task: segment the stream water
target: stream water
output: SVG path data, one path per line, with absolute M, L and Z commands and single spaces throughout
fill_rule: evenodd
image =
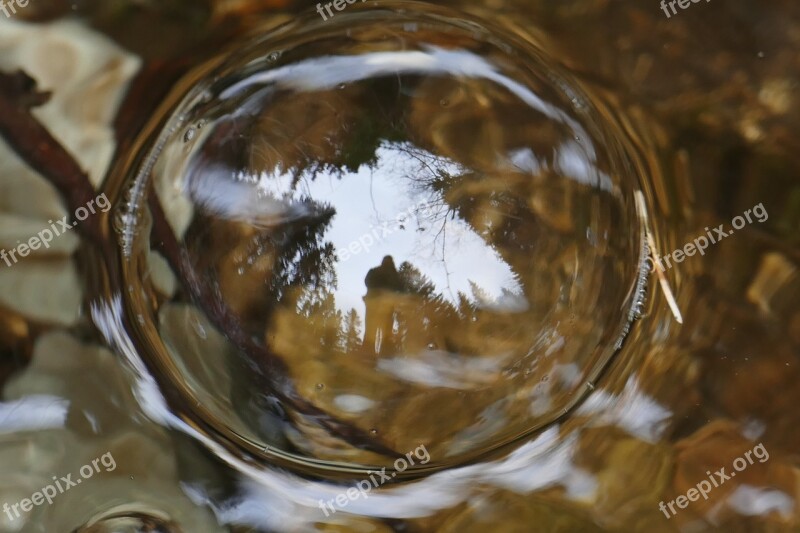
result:
M 447 3 L 357 2 L 324 19 L 309 5 L 219 0 L 206 3 L 86 3 L 69 15 L 60 2 L 42 2 L 0 26 L 0 69 L 24 68 L 54 97 L 37 115 L 86 170 L 114 207 L 98 213 L 113 254 L 103 256 L 70 235 L 8 269 L 0 263 L 0 499 L 13 507 L 0 516 L 0 531 L 153 531 L 800 531 L 800 387 L 800 217 L 797 6 L 787 2 L 700 3 L 667 18 L 658 4 L 600 1 Z M 67 212 L 56 194 L 1 144 L 0 245 L 9 250 Z M 12 508 L 69 473 L 80 482 L 46 503 Z

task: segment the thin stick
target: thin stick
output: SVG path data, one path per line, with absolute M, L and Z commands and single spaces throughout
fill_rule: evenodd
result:
M 638 208 L 638 212 L 645 229 L 649 249 L 652 256 L 652 260 L 656 267 L 656 273 L 660 286 L 675 319 L 679 324 L 683 324 L 683 317 L 660 262 L 658 259 L 655 243 L 649 225 L 644 197 L 642 192 L 638 190 L 635 193 L 635 200 Z

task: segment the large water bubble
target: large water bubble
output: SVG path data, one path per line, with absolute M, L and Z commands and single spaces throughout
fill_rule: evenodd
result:
M 332 19 L 306 18 L 237 45 L 177 90 L 171 115 L 156 132 L 120 206 L 121 244 L 126 254 L 127 310 L 163 388 L 181 399 L 197 425 L 247 451 L 289 461 L 393 464 L 395 457 L 424 446 L 433 464 L 453 463 L 510 442 L 560 418 L 589 391 L 628 328 L 641 286 L 642 229 L 632 200 L 637 181 L 612 130 L 578 84 L 533 44 L 438 8 L 415 8 L 354 6 Z

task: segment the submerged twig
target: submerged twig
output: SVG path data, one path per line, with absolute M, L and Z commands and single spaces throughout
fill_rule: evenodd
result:
M 73 210 L 86 205 L 95 198 L 96 193 L 88 177 L 75 160 L 37 119 L 30 113 L 30 109 L 46 103 L 51 94 L 37 91 L 35 81 L 23 72 L 19 71 L 13 74 L 0 72 L 0 134 L 23 161 L 49 181 L 61 194 Z M 100 244 L 103 240 L 101 227 L 96 218 L 88 218 L 76 227 L 95 244 Z
M 186 291 L 217 328 L 242 352 L 252 359 L 266 365 L 261 370 L 274 395 L 300 414 L 312 418 L 337 437 L 358 448 L 386 455 L 398 455 L 393 450 L 379 442 L 365 431 L 331 415 L 300 396 L 290 381 L 288 367 L 279 357 L 257 343 L 240 327 L 238 322 L 219 294 L 197 279 L 185 254 L 181 249 L 155 194 L 149 194 L 149 204 L 153 217 L 153 239 L 177 273 Z M 11 74 L 0 72 L 0 133 L 19 157 L 56 187 L 65 200 L 72 213 L 95 198 L 96 192 L 87 175 L 75 160 L 29 110 L 47 102 L 50 94 L 37 91 L 35 81 L 22 71 Z M 90 243 L 99 248 L 104 259 L 108 262 L 114 259 L 99 218 L 88 218 L 76 227 Z

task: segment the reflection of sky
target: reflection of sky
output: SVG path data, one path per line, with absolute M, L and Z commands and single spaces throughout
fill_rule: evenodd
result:
M 396 147 L 384 145 L 378 152 L 377 170 L 364 166 L 344 179 L 322 172 L 312 181 L 305 179 L 288 196 L 296 201 L 304 194 L 318 202 L 333 205 L 337 212 L 324 238 L 333 243 L 340 259 L 337 269 L 338 285 L 335 295 L 340 309 L 363 309 L 362 297 L 366 291 L 364 279 L 369 269 L 379 266 L 384 255 L 391 255 L 397 266 L 408 260 L 434 284 L 438 292 L 453 301 L 459 292 L 465 293 L 484 306 L 511 311 L 523 310 L 528 304 L 518 296 L 522 292 L 508 265 L 462 220 L 444 220 L 445 206 L 434 220 L 418 220 L 426 231 L 418 232 L 414 219 L 404 230 L 394 230 L 386 238 L 370 236 L 373 230 L 422 202 L 441 203 L 441 199 L 413 185 L 432 175 L 415 157 Z M 362 80 L 386 76 L 423 75 L 487 80 L 516 96 L 523 105 L 568 128 L 573 139 L 557 147 L 554 169 L 585 185 L 612 190 L 610 177 L 597 171 L 595 148 L 583 127 L 562 109 L 544 100 L 529 87 L 505 73 L 503 68 L 488 58 L 467 50 L 451 50 L 423 44 L 418 50 L 384 51 L 310 58 L 265 70 L 234 83 L 219 94 L 221 100 L 243 98 L 248 91 L 274 89 L 302 92 L 323 91 Z M 274 216 L 284 208 L 272 199 L 287 199 L 293 177 L 276 171 L 249 177 L 247 186 L 238 189 L 237 209 L 225 209 L 239 218 L 245 212 L 255 219 Z M 541 163 L 531 148 L 517 148 L 507 155 L 513 169 L 534 174 L 540 170 Z M 428 154 L 421 154 L 429 165 L 446 169 L 452 176 L 460 173 L 456 165 Z M 364 242 L 373 241 L 367 252 L 342 255 L 350 244 L 363 238 Z M 254 111 L 247 106 L 238 108 L 234 115 L 249 115 Z M 250 194 L 250 183 L 258 181 L 259 195 Z M 220 204 L 217 192 L 212 190 L 209 203 Z M 293 203 L 291 209 L 304 209 L 301 204 Z M 470 282 L 474 281 L 478 294 L 474 294 Z M 289 212 L 289 217 L 303 213 Z
M 319 173 L 314 180 L 302 179 L 291 197 L 295 199 L 306 195 L 318 202 L 325 202 L 335 206 L 336 214 L 323 238 L 333 243 L 338 256 L 354 242 L 371 234 L 374 244 L 366 251 L 355 254 L 337 264 L 338 287 L 335 293 L 337 304 L 342 309 L 363 309 L 362 296 L 366 293 L 365 278 L 369 270 L 379 266 L 384 255 L 391 255 L 398 269 L 403 261 L 409 261 L 435 285 L 437 292 L 452 300 L 461 292 L 473 297 L 470 280 L 481 287 L 491 298 L 500 299 L 503 287 L 515 293 L 522 292 L 509 266 L 471 227 L 458 217 L 445 216 L 446 208 L 439 197 L 429 190 L 416 187 L 416 180 L 428 178 L 430 170 L 421 170 L 420 160 L 404 151 L 383 145 L 377 152 L 379 160 L 375 170 L 362 165 L 357 173 L 345 175 L 342 179 L 327 173 Z M 268 196 L 285 198 L 291 181 L 287 175 L 263 174 L 258 185 L 260 192 Z M 396 217 L 425 203 L 440 206 L 428 211 L 429 215 L 408 219 L 403 230 L 397 227 Z M 453 175 L 459 175 L 459 168 L 437 157 L 436 165 Z M 384 222 L 390 222 L 391 234 L 384 237 L 380 228 L 375 239 L 373 229 L 381 227 Z M 432 161 L 433 156 L 425 154 L 426 163 Z

